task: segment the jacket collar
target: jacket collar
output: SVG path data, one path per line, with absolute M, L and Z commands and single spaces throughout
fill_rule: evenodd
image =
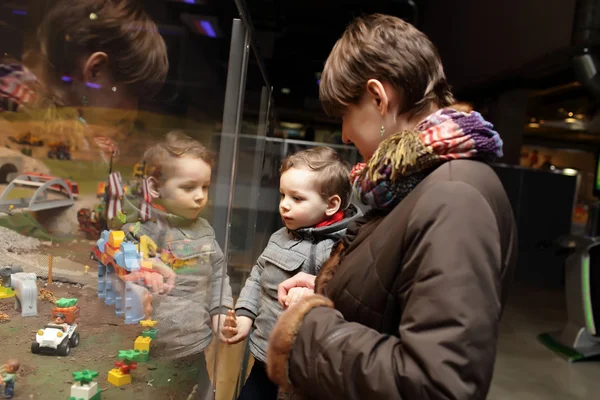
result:
M 299 229 L 294 231 L 290 231 L 291 234 L 304 240 L 317 241 L 326 238 L 337 240 L 343 237 L 346 232 L 346 230 L 351 223 L 363 215 L 359 208 L 352 204 L 348 208 L 345 212 L 345 216 L 343 220 L 327 226 L 317 228 L 313 227 Z

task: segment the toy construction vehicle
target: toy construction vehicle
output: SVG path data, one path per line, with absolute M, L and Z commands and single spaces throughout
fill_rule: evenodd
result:
M 76 305 L 77 299 L 60 299 L 57 303 L 57 307 L 52 310 L 52 322 L 48 324 L 37 332 L 35 339 L 31 346 L 31 353 L 38 354 L 43 352 L 55 354 L 61 356 L 68 356 L 73 348 L 78 346 L 80 338 L 75 321 L 79 314 L 79 306 Z
M 71 153 L 70 144 L 63 142 L 53 142 L 49 144 L 48 158 L 52 159 L 67 160 L 71 160 Z
M 40 138 L 33 135 L 29 132 L 26 133 L 21 135 L 17 137 L 10 136 L 9 139 L 15 143 L 23 145 L 38 146 L 43 146 L 44 142 Z

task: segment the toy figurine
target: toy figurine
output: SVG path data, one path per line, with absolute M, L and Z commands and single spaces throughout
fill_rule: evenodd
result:
M 14 359 L 9 359 L 5 365 L 0 370 L 0 388 L 3 388 L 2 392 L 3 398 L 8 399 L 12 399 L 14 395 L 14 389 L 16 374 L 20 367 L 20 363 Z
M 63 331 L 65 332 L 67 331 L 69 326 L 66 322 L 66 318 L 64 314 L 60 313 L 56 313 L 53 317 L 53 325 L 54 325 L 62 327 Z

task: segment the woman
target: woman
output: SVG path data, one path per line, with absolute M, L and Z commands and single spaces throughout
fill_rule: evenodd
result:
M 464 113 L 449 108 L 453 101 L 437 51 L 425 35 L 396 17 L 375 15 L 355 20 L 332 49 L 322 75 L 320 96 L 327 113 L 343 116 L 343 139 L 356 145 L 367 163 L 353 170 L 355 193 L 373 209 L 358 223 L 349 229 L 316 279 L 302 275 L 282 284 L 280 300 L 285 303 L 287 290 L 295 286 L 313 287 L 317 292 L 301 299 L 282 315 L 272 335 L 268 356 L 269 377 L 284 388 L 310 399 L 485 399 L 493 372 L 499 322 L 516 255 L 516 229 L 511 207 L 499 179 L 485 162 L 501 156 L 502 141 L 478 112 Z

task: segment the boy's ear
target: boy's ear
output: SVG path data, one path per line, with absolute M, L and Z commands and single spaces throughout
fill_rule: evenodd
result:
M 152 199 L 156 199 L 160 198 L 159 185 L 159 181 L 155 177 L 151 176 L 147 178 L 148 188 L 149 193 Z
M 333 216 L 336 213 L 340 210 L 341 204 L 341 199 L 339 195 L 334 195 L 329 197 L 326 211 L 326 215 L 329 217 Z

